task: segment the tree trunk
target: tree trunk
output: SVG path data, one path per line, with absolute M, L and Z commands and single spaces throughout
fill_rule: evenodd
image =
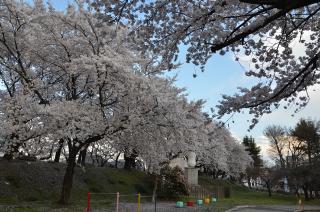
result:
M 84 149 L 80 151 L 79 156 L 77 161 L 77 165 L 78 164 L 84 167 L 85 166 L 86 158 L 87 151 L 87 147 L 84 148 Z
M 271 189 L 271 184 L 270 180 L 267 180 L 266 184 L 267 186 L 269 198 L 270 197 L 272 196 Z
M 248 187 L 251 188 L 252 188 L 251 184 L 251 180 L 250 177 L 247 177 Z
M 124 155 L 124 161 L 125 159 L 124 169 L 130 170 L 131 169 L 136 167 L 135 160 L 136 157 L 135 154 L 130 154 L 129 156 L 125 154 Z
M 295 189 L 295 194 L 298 201 L 299 201 L 301 197 L 300 196 L 298 188 Z
M 80 150 L 77 160 L 77 164 L 80 165 L 81 163 L 81 161 L 82 155 Z
M 304 193 L 305 201 L 309 201 L 310 199 L 309 198 L 308 187 L 306 185 L 302 186 L 302 188 Z
M 12 144 L 10 147 L 9 151 L 5 152 L 4 156 L 3 157 L 4 159 L 9 160 L 13 160 L 14 156 L 14 155 L 19 153 L 19 150 L 20 144 Z
M 63 147 L 64 140 L 62 139 L 60 139 L 59 142 L 59 146 L 55 154 L 54 162 L 59 163 L 62 149 Z
M 115 160 L 115 168 L 118 168 L 118 161 L 119 157 L 121 154 L 122 153 L 118 153 Z
M 67 163 L 67 166 L 66 171 L 64 177 L 61 194 L 60 198 L 59 203 L 65 205 L 69 203 L 70 196 L 73 182 L 74 168 L 76 164 L 76 156 L 79 150 L 78 149 L 73 147 L 73 148 L 68 151 L 70 151 Z
M 86 147 L 83 151 L 82 149 L 82 156 L 81 165 L 84 166 L 85 166 L 86 160 L 87 149 Z
M 315 194 L 315 198 L 318 199 L 320 198 L 319 191 L 317 189 L 319 188 L 316 188 Z
M 310 199 L 314 199 L 313 193 L 313 189 L 314 188 L 310 187 L 309 192 L 309 197 Z
M 156 200 L 156 196 L 158 184 L 158 175 L 155 175 L 155 178 L 153 191 L 152 198 L 152 202 L 155 202 Z

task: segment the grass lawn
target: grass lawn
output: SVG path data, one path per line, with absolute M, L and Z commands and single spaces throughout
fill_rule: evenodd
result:
M 217 186 L 229 186 L 231 189 L 231 198 L 220 198 L 216 204 L 216 208 L 220 208 L 222 212 L 223 211 L 238 205 L 297 205 L 297 200 L 294 194 L 272 193 L 271 197 L 268 196 L 268 192 L 264 191 L 260 191 L 237 185 L 221 180 L 213 180 L 208 177 L 200 177 L 200 183 L 204 186 L 208 188 L 213 188 Z M 320 205 L 320 200 L 312 200 L 304 203 L 306 205 Z
M 151 195 L 153 187 L 152 177 L 142 172 L 136 171 L 127 171 L 119 169 L 105 168 L 97 168 L 89 167 L 84 171 L 77 167 L 75 171 L 74 184 L 72 192 L 70 205 L 67 207 L 62 207 L 56 203 L 58 199 L 65 166 L 61 164 L 37 163 L 14 163 L 0 162 L 0 211 L 17 212 L 32 212 L 41 211 L 52 212 L 50 211 L 59 212 L 84 211 L 87 204 L 87 192 L 89 191 L 93 193 L 91 197 L 92 201 L 92 206 L 96 208 L 107 208 L 114 207 L 115 199 L 116 195 L 101 195 L 101 193 L 111 193 L 120 192 L 120 194 L 131 194 L 131 196 L 122 197 L 119 202 L 136 202 L 136 198 L 135 194 L 139 192 L 143 195 Z M 233 184 L 229 182 L 221 180 L 214 180 L 208 177 L 200 176 L 200 184 L 208 190 L 213 191 L 218 187 L 222 188 L 226 186 L 231 188 L 231 198 L 223 198 L 219 197 L 218 202 L 214 205 L 220 212 L 237 205 L 295 205 L 297 202 L 294 195 L 282 194 L 274 193 L 272 197 L 268 197 L 267 192 L 251 190 L 245 187 Z M 311 201 L 304 204 L 315 204 L 320 205 L 320 201 Z M 146 198 L 141 202 L 151 202 L 151 198 Z

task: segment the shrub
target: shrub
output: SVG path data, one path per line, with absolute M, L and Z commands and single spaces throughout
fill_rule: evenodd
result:
M 160 190 L 158 193 L 158 196 L 163 198 L 170 199 L 183 195 L 188 195 L 187 183 L 185 181 L 183 173 L 181 169 L 177 167 L 173 168 L 168 167 L 170 166 L 166 166 L 161 169 L 160 174 L 159 180 L 158 182 Z

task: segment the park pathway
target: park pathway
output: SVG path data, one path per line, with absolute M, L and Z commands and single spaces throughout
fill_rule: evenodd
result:
M 302 210 L 299 210 L 298 206 L 283 206 L 285 205 L 269 206 L 264 205 L 260 206 L 238 206 L 227 211 L 228 212 L 297 212 Z M 314 212 L 320 212 L 320 207 L 318 206 L 305 206 L 304 209 L 305 212 L 311 211 Z

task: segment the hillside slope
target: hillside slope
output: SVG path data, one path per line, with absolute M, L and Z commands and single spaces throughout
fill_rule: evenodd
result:
M 61 211 L 65 212 L 74 211 L 82 211 L 86 207 L 87 197 L 87 192 L 98 193 L 111 193 L 120 192 L 120 194 L 130 194 L 132 198 L 138 192 L 144 195 L 151 195 L 153 188 L 153 177 L 140 171 L 128 171 L 121 169 L 90 167 L 86 167 L 85 171 L 81 167 L 76 167 L 70 205 L 66 208 L 62 208 L 56 202 L 58 199 L 66 164 L 58 163 L 14 161 L 9 162 L 4 160 L 0 160 L 0 211 L 28 212 L 41 211 Z M 203 188 L 213 193 L 217 193 L 217 188 L 223 191 L 225 187 L 231 188 L 231 198 L 225 198 L 221 194 L 215 206 L 220 212 L 237 205 L 295 205 L 297 202 L 294 195 L 282 194 L 275 194 L 269 199 L 267 192 L 251 190 L 245 187 L 221 180 L 216 180 L 206 176 L 200 176 L 199 179 Z M 92 195 L 92 201 L 97 205 L 100 196 L 104 201 L 99 207 L 105 208 L 114 203 L 115 195 Z M 307 204 L 320 204 L 320 201 L 312 201 Z M 186 201 L 187 198 L 176 197 Z
M 0 204 L 11 204 L 18 203 L 22 201 L 28 202 L 43 201 L 54 201 L 58 199 L 64 173 L 65 169 L 65 164 L 57 163 L 38 162 L 16 161 L 9 162 L 4 160 L 0 160 Z M 152 193 L 152 178 L 143 172 L 135 171 L 129 171 L 119 169 L 92 167 L 86 167 L 85 170 L 79 167 L 76 167 L 71 198 L 71 202 L 86 201 L 88 191 L 95 192 L 103 192 L 110 193 L 119 192 L 125 194 L 133 194 L 139 192 L 144 194 L 148 194 Z

